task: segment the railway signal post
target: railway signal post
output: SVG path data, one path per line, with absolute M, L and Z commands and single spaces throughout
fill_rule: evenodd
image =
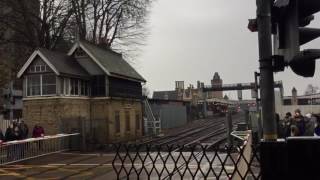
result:
M 271 10 L 272 0 L 256 0 L 257 8 L 257 23 L 258 29 L 259 51 L 260 75 L 260 85 L 261 103 L 262 109 L 263 131 L 263 137 L 265 141 L 273 141 L 277 140 L 277 132 L 275 116 L 275 111 L 274 88 L 274 82 L 272 62 L 272 52 L 271 29 Z

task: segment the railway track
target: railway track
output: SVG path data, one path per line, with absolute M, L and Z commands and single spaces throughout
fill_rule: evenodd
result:
M 163 153 L 161 153 L 161 159 L 165 159 L 172 155 L 172 154 L 181 150 L 182 146 L 191 146 L 199 144 L 204 145 L 206 149 L 211 149 L 209 148 L 214 147 L 224 141 L 227 137 L 227 131 L 225 126 L 225 122 L 226 118 L 222 117 L 213 120 L 213 119 L 205 121 L 193 127 L 185 129 L 173 134 L 159 138 L 157 138 L 147 141 L 139 145 L 157 145 L 166 146 L 179 145 L 181 146 L 176 146 L 168 152 L 163 147 Z M 168 173 L 165 177 L 161 177 L 161 179 L 170 179 L 182 169 L 187 165 L 186 161 L 177 167 L 173 172 Z M 202 156 L 204 151 L 199 150 L 198 152 L 188 159 L 188 163 L 189 163 Z M 233 116 L 234 120 L 234 125 L 244 120 L 243 114 L 239 113 L 239 114 Z M 150 160 L 149 162 L 144 163 L 144 167 L 151 167 L 155 165 L 159 160 L 154 161 Z M 152 156 L 156 156 L 157 152 L 149 154 Z M 119 179 L 128 179 L 124 176 Z M 138 169 L 139 172 L 142 169 Z M 194 148 L 199 148 L 198 146 Z
M 189 146 L 196 145 L 198 144 L 205 145 L 205 148 L 208 149 L 217 145 L 227 139 L 227 129 L 224 127 L 217 129 L 210 133 L 206 135 L 199 137 L 201 138 L 196 139 L 193 141 L 186 144 L 184 145 Z M 165 180 L 166 180 L 170 179 L 181 170 L 187 166 L 187 163 L 185 162 L 181 164 L 175 169 L 175 170 L 163 178 L 160 179 Z M 203 151 L 200 151 L 190 158 L 188 163 L 189 163 L 195 160 L 203 155 Z M 245 119 L 241 118 L 234 122 L 233 121 L 233 125 L 235 125 Z M 204 142 L 208 142 L 209 143 L 204 143 Z
M 195 129 L 203 127 L 209 125 L 211 122 L 212 124 L 212 119 L 206 119 L 199 123 L 195 124 L 194 123 L 192 127 L 188 127 L 178 131 L 178 132 L 168 134 L 168 135 L 161 137 L 157 137 L 150 140 L 145 141 L 141 143 L 138 144 L 140 145 L 155 144 L 157 142 L 163 141 L 167 139 L 179 136 L 194 130 Z
M 176 133 L 166 136 L 158 138 L 153 139 L 142 143 L 139 145 L 147 145 L 145 144 L 151 145 L 161 146 L 184 145 L 188 145 L 205 144 L 207 145 L 212 143 L 213 142 L 217 143 L 222 141 L 226 139 L 226 133 L 227 131 L 225 125 L 225 117 L 220 117 L 216 119 L 209 119 L 190 128 L 184 129 Z M 233 116 L 234 120 L 233 124 L 237 124 L 239 122 L 243 121 L 243 118 L 241 118 L 242 114 L 237 114 Z

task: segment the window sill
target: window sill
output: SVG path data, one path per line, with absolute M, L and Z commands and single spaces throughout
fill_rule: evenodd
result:
M 90 97 L 86 96 L 58 96 L 54 95 L 56 96 L 31 96 L 25 97 L 24 96 L 23 101 L 32 100 L 39 100 L 54 99 L 91 99 Z

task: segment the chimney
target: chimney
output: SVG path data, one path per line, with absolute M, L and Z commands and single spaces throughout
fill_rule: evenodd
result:
M 176 85 L 175 89 L 178 90 L 184 90 L 184 81 L 176 81 L 175 84 Z
M 200 81 L 197 81 L 197 89 L 200 89 L 201 88 L 201 84 Z
M 292 105 L 298 105 L 297 95 L 297 91 L 295 87 L 293 87 L 292 92 Z

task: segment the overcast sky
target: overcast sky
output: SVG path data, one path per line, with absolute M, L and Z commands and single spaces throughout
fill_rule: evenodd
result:
M 219 72 L 224 83 L 254 82 L 253 72 L 258 69 L 258 48 L 257 33 L 252 33 L 247 29 L 248 19 L 255 17 L 256 7 L 255 0 L 157 0 L 153 5 L 149 19 L 149 26 L 150 34 L 146 41 L 146 46 L 143 47 L 141 55 L 138 59 L 137 68 L 140 74 L 148 80 L 147 85 L 151 91 L 164 90 L 173 90 L 177 79 L 185 81 L 185 86 L 191 83 L 195 85 L 198 79 L 208 85 L 215 72 Z M 294 85 L 298 89 L 298 94 L 302 94 L 309 83 L 319 86 L 320 68 L 319 62 L 314 78 L 303 78 L 296 75 L 289 69 L 274 76 L 276 80 L 284 81 L 285 95 L 291 95 L 291 90 Z M 316 40 L 305 47 L 319 48 L 320 40 Z M 317 15 L 316 19 L 312 24 L 313 27 L 320 27 L 320 16 Z M 249 90 L 243 94 L 247 99 L 251 96 Z M 236 93 L 226 92 L 227 95 L 236 98 Z

